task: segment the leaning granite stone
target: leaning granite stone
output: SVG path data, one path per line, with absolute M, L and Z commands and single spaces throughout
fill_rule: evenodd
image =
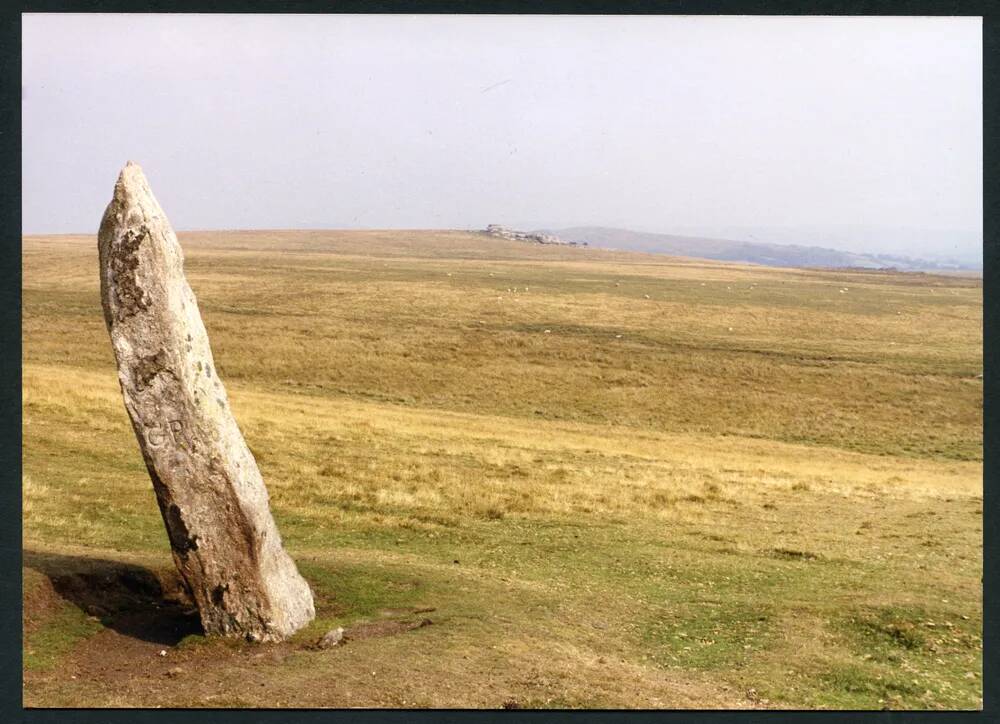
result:
M 130 161 L 120 174 L 98 233 L 102 306 L 116 357 L 122 393 L 160 508 L 176 564 L 197 605 L 205 632 L 257 640 L 282 640 L 315 618 L 311 589 L 283 547 L 269 508 L 268 495 L 262 477 L 230 410 L 226 391 L 218 375 L 196 301 L 183 272 L 182 250 L 140 167 Z

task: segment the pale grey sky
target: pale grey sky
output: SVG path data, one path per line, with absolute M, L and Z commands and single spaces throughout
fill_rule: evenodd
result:
M 64 15 L 23 15 L 23 227 L 24 233 L 95 232 L 120 167 L 130 158 L 141 164 L 175 228 L 473 228 L 496 222 L 529 226 L 605 225 L 669 233 L 729 233 L 731 238 L 784 233 L 792 240 L 858 250 L 979 256 L 982 236 L 981 22 L 979 18 L 821 18 L 532 16 Z

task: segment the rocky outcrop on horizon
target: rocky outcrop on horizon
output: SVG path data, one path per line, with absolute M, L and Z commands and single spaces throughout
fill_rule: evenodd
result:
M 549 245 L 580 246 L 587 246 L 587 242 L 567 241 L 553 234 L 537 232 L 526 232 L 514 230 L 497 224 L 489 224 L 484 232 L 495 237 L 518 241 Z

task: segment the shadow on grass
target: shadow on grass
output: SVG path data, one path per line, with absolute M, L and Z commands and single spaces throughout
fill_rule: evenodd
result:
M 99 618 L 103 625 L 123 635 L 153 643 L 173 646 L 187 635 L 203 633 L 199 617 L 176 572 L 159 572 L 137 565 L 120 561 L 24 550 L 22 564 L 45 575 L 58 595 L 91 616 Z M 25 606 L 31 606 L 30 601 L 25 601 Z

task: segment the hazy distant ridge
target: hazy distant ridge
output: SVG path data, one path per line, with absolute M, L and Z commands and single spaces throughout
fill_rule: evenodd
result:
M 888 254 L 861 254 L 814 246 L 764 243 L 642 232 L 613 228 L 584 226 L 559 229 L 545 229 L 539 231 L 552 234 L 568 241 L 586 242 L 589 246 L 635 251 L 784 267 L 852 267 L 875 268 L 893 267 L 902 270 L 963 270 L 977 268 L 960 262 L 948 263 Z

